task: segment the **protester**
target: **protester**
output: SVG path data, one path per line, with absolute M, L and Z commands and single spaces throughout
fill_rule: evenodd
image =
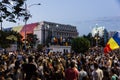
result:
M 113 51 L 110 53 L 105 55 L 100 51 L 96 49 L 91 52 L 87 52 L 83 54 L 74 53 L 70 53 L 52 52 L 46 54 L 43 52 L 32 52 L 32 50 L 30 54 L 27 54 L 23 52 L 12 52 L 12 54 L 0 54 L 0 80 L 39 80 L 97 80 L 111 80 L 112 76 L 114 76 L 113 74 L 117 74 L 119 80 L 120 74 L 120 53 L 115 52 Z M 111 70 L 114 69 L 114 71 Z M 111 73 L 112 72 L 112 75 Z
M 28 63 L 25 63 L 22 65 L 23 77 L 25 80 L 30 80 L 34 74 L 35 74 L 37 69 L 35 65 L 33 63 L 33 58 L 34 57 L 30 56 L 28 58 Z M 25 76 L 24 77 L 24 75 L 25 75 Z
M 79 74 L 79 80 L 88 80 L 88 75 L 84 68 L 86 67 L 82 66 L 80 71 Z
M 65 79 L 68 80 L 78 80 L 79 78 L 79 72 L 77 68 L 76 69 L 76 65 L 75 61 L 71 61 L 70 69 L 69 67 L 65 72 Z
M 103 72 L 99 67 L 97 63 L 95 61 L 94 65 L 93 78 L 93 80 L 102 80 L 103 78 Z
M 111 69 L 111 80 L 118 80 L 118 78 L 117 74 L 116 74 L 114 69 Z

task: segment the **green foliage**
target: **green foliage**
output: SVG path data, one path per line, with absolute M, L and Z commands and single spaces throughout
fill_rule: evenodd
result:
M 0 47 L 5 48 L 11 46 L 7 43 L 9 43 L 9 40 L 6 39 L 7 33 L 2 31 L 0 31 Z
M 44 46 L 45 45 L 39 44 L 37 46 L 37 51 L 42 51 Z
M 89 49 L 90 45 L 90 41 L 87 39 L 82 37 L 78 37 L 72 40 L 72 49 L 77 53 L 83 53 L 87 51 Z
M 38 40 L 36 35 L 32 34 L 27 34 L 27 40 L 29 44 L 27 44 L 33 48 L 34 44 L 35 45 L 37 41 Z
M 99 35 L 97 33 L 94 38 L 93 36 L 92 38 L 92 34 L 90 33 L 86 36 L 87 35 L 83 35 L 83 37 L 88 39 L 90 42 L 90 46 L 92 47 L 96 46 L 96 41 L 95 37 L 97 37 L 98 39 L 97 38 L 98 46 L 104 47 L 106 43 L 105 42 L 105 36 L 104 38 L 105 34 L 103 37 L 99 37 Z M 106 41 L 108 39 L 106 35 Z M 106 34 L 108 35 L 107 32 Z
M 0 16 L 1 14 L 0 18 L 0 22 L 3 22 L 3 18 L 4 19 L 7 21 L 12 22 L 16 22 L 17 18 L 19 21 L 22 16 L 25 20 L 26 16 L 28 17 L 32 16 L 31 15 L 27 13 L 27 16 L 26 14 L 26 10 L 24 5 L 26 0 L 9 0 L 11 1 L 7 0 L 3 0 L 1 1 L 0 2 Z M 12 1 L 12 5 L 11 3 Z
M 16 41 L 19 46 L 18 46 L 19 48 L 21 44 L 22 46 L 22 41 L 21 40 L 22 36 L 18 33 L 14 31 L 0 31 L 0 47 L 5 48 L 11 47 L 10 46 L 10 44 L 14 44 Z M 10 36 L 13 35 L 17 38 L 17 41 L 13 39 L 7 39 L 8 36 Z

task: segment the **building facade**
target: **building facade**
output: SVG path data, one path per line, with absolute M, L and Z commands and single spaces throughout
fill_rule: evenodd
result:
M 36 34 L 38 39 L 40 40 L 38 42 L 41 44 L 46 44 L 46 42 L 54 42 L 54 40 L 59 40 L 57 39 L 61 40 L 60 39 L 64 42 L 66 39 L 70 38 L 74 38 L 78 36 L 78 32 L 77 31 L 76 26 L 62 24 L 50 22 L 42 21 L 43 22 L 39 22 L 37 27 L 35 27 L 34 32 L 34 34 Z
M 58 40 L 58 39 L 64 42 L 66 41 L 66 39 L 70 38 L 74 38 L 78 36 L 78 32 L 77 31 L 76 26 L 69 25 L 56 23 L 52 22 L 43 21 L 41 22 L 33 23 L 25 25 L 24 26 L 20 25 L 15 27 L 8 28 L 5 30 L 11 30 L 19 32 L 23 37 L 23 39 L 26 39 L 25 35 L 26 36 L 28 34 L 32 34 L 36 35 L 37 39 L 38 39 L 36 43 L 39 44 L 44 44 L 53 42 Z

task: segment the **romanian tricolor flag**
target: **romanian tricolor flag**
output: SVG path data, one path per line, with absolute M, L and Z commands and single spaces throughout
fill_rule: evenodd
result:
M 104 52 L 105 54 L 111 51 L 119 48 L 120 46 L 120 32 L 116 32 L 114 36 L 109 39 L 108 44 L 107 42 L 105 49 L 104 47 Z

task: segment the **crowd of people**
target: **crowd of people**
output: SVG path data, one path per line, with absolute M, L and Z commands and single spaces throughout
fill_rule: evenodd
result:
M 43 52 L 37 52 L 25 53 L 21 51 L 17 51 L 12 53 L 1 53 L 0 56 L 0 80 L 120 80 L 120 53 L 112 52 L 108 54 L 104 55 L 105 54 L 96 50 L 92 51 L 90 51 L 83 54 L 73 53 L 67 53 L 55 52 L 51 52 L 47 54 Z

